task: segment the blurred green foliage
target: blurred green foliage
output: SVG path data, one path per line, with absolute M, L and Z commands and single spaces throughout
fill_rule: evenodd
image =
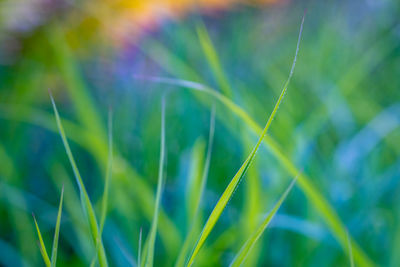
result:
M 58 8 L 40 24 L 20 30 L 8 30 L 6 16 L 0 22 L 0 243 L 0 266 L 43 266 L 31 212 L 35 214 L 48 250 L 52 242 L 61 190 L 64 185 L 64 208 L 61 220 L 57 266 L 88 266 L 95 255 L 96 246 L 79 200 L 79 189 L 59 135 L 48 91 L 52 90 L 75 159 L 97 217 L 100 218 L 108 158 L 107 116 L 110 106 L 113 111 L 113 169 L 103 234 L 103 242 L 110 266 L 136 265 L 140 228 L 146 241 L 153 217 L 159 165 L 161 97 L 166 98 L 165 125 L 166 149 L 164 181 L 154 258 L 156 266 L 172 266 L 176 261 L 193 219 L 193 181 L 199 182 L 207 156 L 211 108 L 215 107 L 215 132 L 207 181 L 198 218 L 202 226 L 224 190 L 255 144 L 289 74 L 303 9 L 308 8 L 300 51 L 291 84 L 256 158 L 196 259 L 195 266 L 227 266 L 286 189 L 296 170 L 302 170 L 303 174 L 246 261 L 245 266 L 349 266 L 345 228 L 351 237 L 356 266 L 362 266 L 360 252 L 378 266 L 400 266 L 400 258 L 396 250 L 400 245 L 400 191 L 400 89 L 400 4 L 396 1 L 358 1 L 297 2 L 262 8 L 240 5 L 228 11 L 211 14 L 194 13 L 175 21 L 166 21 L 156 29 L 145 33 L 139 38 L 117 43 L 106 36 L 100 18 L 91 18 L 97 27 L 86 29 L 78 28 L 74 22 L 89 19 L 84 9 L 77 6 Z M 212 95 L 170 84 L 151 82 L 139 76 L 175 78 L 205 84 L 225 97 L 226 101 Z

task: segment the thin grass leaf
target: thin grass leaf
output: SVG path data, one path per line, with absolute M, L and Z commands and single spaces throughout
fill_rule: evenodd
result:
M 231 88 L 222 68 L 216 51 L 210 37 L 204 24 L 203 23 L 199 23 L 196 28 L 198 38 L 204 53 L 209 64 L 214 74 L 219 86 L 224 94 L 228 97 L 232 97 L 232 92 Z
M 164 96 L 162 100 L 161 115 L 161 135 L 160 156 L 158 178 L 156 196 L 156 200 L 153 219 L 148 239 L 148 243 L 146 260 L 145 265 L 147 267 L 152 267 L 154 260 L 154 251 L 157 229 L 159 212 L 160 208 L 161 196 L 163 188 L 164 181 L 163 180 L 164 165 L 165 151 L 165 99 Z
M 37 221 L 34 214 L 32 212 L 32 214 L 34 221 L 38 236 L 39 240 L 39 246 L 41 254 L 45 264 L 47 267 L 51 267 L 51 262 L 46 250 L 42 237 Z
M 59 235 L 61 218 L 62 213 L 63 199 L 64 191 L 64 187 L 63 185 L 61 192 L 61 194 L 59 206 L 57 218 L 55 230 L 53 242 L 52 252 L 51 259 L 51 267 L 55 267 L 57 258 L 58 246 Z
M 139 267 L 142 266 L 141 260 L 142 246 L 142 228 L 140 228 L 139 236 L 138 245 L 138 265 Z
M 242 179 L 254 158 L 258 149 L 272 122 L 287 90 L 288 85 L 293 74 L 295 65 L 297 58 L 301 37 L 304 21 L 304 17 L 303 17 L 300 29 L 295 55 L 290 72 L 289 76 L 284 86 L 272 112 L 257 142 L 252 151 L 235 175 L 230 182 L 215 206 L 209 217 L 197 242 L 190 257 L 187 265 L 190 266 L 193 264 L 195 258 L 218 220 L 226 206 L 232 195 L 236 189 L 241 179 Z
M 102 234 L 106 217 L 108 206 L 108 201 L 110 182 L 112 177 L 113 161 L 113 149 L 112 122 L 112 111 L 110 108 L 108 115 L 108 148 L 109 152 L 108 153 L 108 161 L 107 166 L 105 183 L 102 201 L 102 209 L 100 221 L 100 235 Z
M 208 144 L 206 159 L 204 165 L 204 169 L 203 169 L 199 190 L 198 188 L 197 198 L 194 203 L 193 210 L 193 214 L 194 214 L 190 229 L 188 233 L 178 256 L 175 266 L 178 267 L 184 266 L 188 251 L 189 251 L 191 243 L 194 241 L 195 235 L 200 225 L 200 215 L 199 213 L 201 201 L 203 197 L 208 175 L 210 165 L 213 143 L 215 127 L 215 107 L 214 105 L 211 112 L 210 121 L 210 126 Z
M 348 254 L 350 263 L 350 267 L 354 267 L 354 259 L 352 249 L 351 240 L 347 230 L 346 229 L 346 234 L 348 246 Z
M 243 233 L 242 237 L 245 239 L 251 234 L 258 225 L 259 221 L 259 215 L 262 211 L 263 195 L 260 176 L 258 169 L 256 161 L 253 162 L 253 167 L 249 169 L 246 175 L 245 192 L 243 207 L 243 213 L 242 218 L 240 224 L 241 229 L 243 229 Z M 251 255 L 248 256 L 246 260 L 248 266 L 257 266 L 257 262 L 260 257 L 261 247 L 259 243 L 254 247 L 253 247 Z M 247 133 L 247 129 L 242 129 L 244 142 L 243 146 L 251 148 L 252 143 L 252 139 Z M 251 151 L 245 151 L 246 155 Z
M 82 208 L 88 219 L 89 224 L 94 244 L 100 243 L 97 249 L 98 262 L 99 261 L 101 267 L 108 266 L 107 259 L 98 226 L 96 216 L 80 174 L 68 143 L 60 118 L 54 99 L 49 91 L 50 96 L 53 108 L 55 115 L 58 128 L 64 145 L 65 149 L 73 170 L 75 178 L 79 188 Z
M 105 182 L 102 200 L 101 214 L 100 223 L 100 236 L 102 236 L 105 221 L 107 213 L 108 205 L 109 187 L 110 181 L 112 177 L 112 164 L 113 160 L 112 129 L 112 111 L 113 110 L 109 109 L 108 116 L 108 156 L 106 174 Z M 92 267 L 94 266 L 96 261 L 96 257 L 94 257 L 91 262 L 90 266 Z M 96 246 L 96 251 L 99 244 L 97 241 Z
M 249 238 L 242 247 L 239 252 L 229 266 L 234 267 L 238 267 L 243 263 L 247 256 L 250 252 L 269 224 L 279 209 L 283 202 L 286 198 L 296 181 L 298 177 L 297 175 L 292 181 L 289 186 L 280 198 L 271 211 L 262 222 L 260 226 L 258 227 L 256 231 L 253 232 Z

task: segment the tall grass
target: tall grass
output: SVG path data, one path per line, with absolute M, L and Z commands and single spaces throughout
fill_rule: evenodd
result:
M 198 23 L 193 35 L 197 35 L 199 47 L 217 85 L 217 91 L 208 86 L 194 64 L 183 55 L 169 51 L 161 42 L 149 40 L 141 49 L 168 72 L 183 79 L 152 77 L 140 77 L 150 81 L 189 89 L 200 103 L 209 108 L 211 112 L 208 141 L 197 138 L 190 159 L 190 180 L 186 189 L 185 203 L 175 209 L 181 209 L 185 205 L 184 215 L 176 215 L 175 210 L 166 212 L 161 205 L 165 178 L 162 171 L 165 165 L 165 102 L 162 103 L 160 156 L 157 187 L 155 193 L 140 169 L 125 156 L 126 149 L 113 148 L 111 111 L 108 120 L 108 137 L 106 127 L 91 95 L 70 46 L 66 29 L 52 28 L 44 33 L 49 40 L 58 73 L 76 114 L 76 120 L 60 117 L 54 100 L 51 96 L 56 121 L 51 113 L 35 108 L 36 102 L 22 105 L 0 104 L 0 116 L 10 121 L 28 123 L 60 134 L 78 186 L 81 207 L 86 217 L 82 217 L 76 209 L 78 197 L 74 195 L 72 180 L 65 181 L 65 208 L 68 215 L 66 221 L 75 234 L 64 236 L 59 240 L 59 232 L 65 229 L 61 222 L 64 188 L 61 190 L 51 256 L 46 251 L 46 232 L 39 228 L 53 211 L 53 207 L 31 225 L 37 234 L 41 254 L 46 266 L 55 266 L 59 242 L 69 241 L 77 259 L 93 265 L 98 261 L 102 267 L 111 264 L 122 265 L 120 258 L 127 258 L 126 262 L 148 267 L 158 263 L 180 267 L 187 265 L 219 264 L 224 260 L 233 258 L 231 266 L 254 266 L 260 251 L 256 251 L 257 242 L 286 198 L 296 179 L 298 186 L 309 202 L 311 209 L 306 211 L 313 216 L 316 211 L 348 257 L 348 265 L 371 266 L 375 265 L 363 251 L 349 234 L 338 214 L 326 199 L 335 197 L 322 195 L 323 180 L 312 179 L 322 174 L 310 167 L 306 173 L 300 172 L 288 151 L 282 149 L 270 135 L 268 130 L 285 95 L 297 58 L 304 20 L 302 20 L 295 56 L 289 76 L 263 129 L 250 114 L 255 110 L 245 110 L 236 100 L 229 79 L 218 56 L 218 48 L 213 42 L 204 24 Z M 208 175 L 210 171 L 214 133 L 216 120 L 230 132 L 236 127 L 224 111 L 239 117 L 241 138 L 247 138 L 247 131 L 259 137 L 255 146 L 244 153 L 247 157 L 222 194 L 203 227 L 204 198 Z M 13 204 L 3 209 L 11 216 L 10 223 L 15 222 L 14 236 L 19 240 L 20 262 L 26 262 L 25 257 L 35 263 L 35 255 L 39 256 L 39 250 L 29 254 L 25 249 L 30 247 L 29 230 L 25 225 L 25 210 L 33 210 L 23 189 L 12 199 L 6 198 L 14 193 L 6 191 L 20 174 L 0 144 L 0 176 L 8 178 L 0 183 L 0 190 L 7 193 L 0 196 L 0 200 Z M 265 174 L 251 165 L 262 143 L 290 176 L 295 178 L 270 212 L 260 224 L 256 219 L 265 200 L 261 187 L 259 176 Z M 370 49 L 351 66 L 344 76 L 339 79 L 338 88 L 343 91 L 343 96 L 351 98 L 356 92 L 357 85 L 363 82 L 374 67 L 374 62 L 382 63 L 397 47 L 388 36 L 384 35 L 382 40 L 372 44 Z M 104 189 L 95 203 L 89 197 L 75 161 L 67 141 L 72 141 L 90 153 L 104 174 Z M 229 201 L 245 175 L 248 183 L 244 198 L 244 210 L 238 222 L 228 227 L 214 240 L 210 236 L 221 219 Z M 61 189 L 62 180 L 68 179 L 68 172 L 55 159 L 45 164 L 44 168 L 50 171 L 54 183 Z M 268 84 L 275 88 L 286 76 L 276 65 L 268 69 Z M 305 123 L 325 119 L 327 104 L 319 103 L 317 110 Z M 120 229 L 112 218 L 106 218 L 111 207 L 117 216 L 125 215 L 126 219 Z M 143 225 L 143 219 L 151 225 L 146 239 L 142 237 L 142 228 L 140 228 L 138 242 L 131 240 L 137 240 L 138 224 Z M 228 251 L 240 244 L 239 237 L 247 240 L 233 257 Z M 398 150 L 395 142 L 384 140 L 382 136 L 382 143 L 396 147 L 389 149 L 391 157 Z M 284 123 L 301 127 L 301 123 L 290 118 Z M 252 147 L 254 140 L 243 140 L 243 147 Z M 396 267 L 397 257 L 393 248 L 392 263 Z M 0 240 L 0 248 L 7 248 L 7 240 Z M 328 32 L 321 45 L 331 42 Z M 374 103 L 364 95 L 362 104 Z M 393 245 L 400 243 L 397 230 Z M 137 258 L 132 257 L 129 252 L 137 249 Z M 182 220 L 187 223 L 186 228 L 180 230 Z M 332 246 L 325 238 L 322 246 Z M 296 253 L 300 254 L 307 248 L 299 248 Z M 307 245 L 321 245 L 311 240 Z M 105 229 L 106 239 L 104 245 L 102 236 Z M 368 252 L 372 251 L 370 244 L 365 246 Z M 5 249 L 0 255 L 7 255 L 9 250 Z M 328 46 L 323 52 L 327 54 L 331 51 Z M 20 154 L 12 152 L 18 161 Z M 376 104 L 374 111 L 383 108 Z M 343 262 L 345 258 L 340 255 L 339 262 Z M 337 263 L 337 258 L 328 260 Z M 239 87 L 235 78 L 235 89 Z M 343 209 L 339 212 L 344 219 Z M 216 113 L 214 103 L 219 107 Z M 94 207 L 98 208 L 98 218 Z M 359 236 L 357 231 L 350 231 Z M 151 125 L 150 119 L 146 124 Z M 124 203 L 123 207 L 117 204 Z
M 144 50 L 148 55 L 162 66 L 167 71 L 177 76 L 191 77 L 194 81 L 160 77 L 148 77 L 136 75 L 134 77 L 138 79 L 143 79 L 158 83 L 173 85 L 204 93 L 219 101 L 246 124 L 253 133 L 260 135 L 263 130 L 249 114 L 231 100 L 218 92 L 203 84 L 195 81 L 201 81 L 200 77 L 194 73 L 193 69 L 184 63 L 181 59 L 177 57 L 161 44 L 154 41 L 149 41 Z M 317 211 L 322 217 L 336 239 L 340 244 L 344 252 L 347 252 L 347 242 L 345 226 L 333 208 L 313 183 L 311 178 L 302 172 L 298 179 L 298 184 L 300 188 Z M 273 138 L 267 135 L 264 139 L 264 145 L 274 156 L 291 176 L 296 176 L 299 172 L 299 170 Z M 374 264 L 360 247 L 353 241 L 351 242 L 354 256 L 354 260 L 363 266 L 374 266 Z M 209 101 L 195 94 L 194 94 L 200 102 L 206 106 L 209 106 Z M 176 63 L 180 68 L 174 68 Z M 220 122 L 225 122 L 223 117 Z
M 72 167 L 77 184 L 79 188 L 81 204 L 82 208 L 84 212 L 87 217 L 90 229 L 94 244 L 99 244 L 95 246 L 99 263 L 101 267 L 105 267 L 108 266 L 107 258 L 105 252 L 104 247 L 98 225 L 96 217 L 95 212 L 91 203 L 82 179 L 81 177 L 71 150 L 64 131 L 58 111 L 54 100 L 50 91 L 50 96 L 54 111 L 58 128 L 66 151 L 67 155 Z
M 301 24 L 294 60 L 290 72 L 289 76 L 284 86 L 272 112 L 268 119 L 266 124 L 257 142 L 252 151 L 237 172 L 230 182 L 215 206 L 208 219 L 207 220 L 190 257 L 187 265 L 190 266 L 193 264 L 195 258 L 221 215 L 232 195 L 236 189 L 239 183 L 246 173 L 247 170 L 250 166 L 261 144 L 263 139 L 267 132 L 271 124 L 287 90 L 291 77 L 292 77 L 297 58 L 303 28 L 304 20 L 304 16 Z

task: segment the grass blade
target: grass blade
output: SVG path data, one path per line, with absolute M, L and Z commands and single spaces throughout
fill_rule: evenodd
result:
M 73 170 L 75 178 L 79 188 L 82 208 L 84 212 L 87 216 L 94 244 L 100 243 L 97 249 L 97 254 L 99 262 L 101 267 L 108 266 L 107 260 L 98 225 L 94 210 L 81 177 L 78 169 L 67 140 L 60 118 L 54 99 L 49 91 L 52 104 L 55 115 L 58 128 L 64 145 L 65 149 Z
M 280 198 L 271 211 L 262 222 L 258 229 L 252 233 L 248 240 L 247 240 L 238 253 L 230 265 L 232 267 L 239 267 L 244 261 L 251 250 L 263 233 L 284 201 L 295 183 L 297 179 L 297 176 L 290 184 L 289 186 Z
M 159 167 L 158 178 L 155 207 L 154 211 L 154 215 L 150 231 L 148 241 L 147 253 L 145 265 L 147 267 L 152 267 L 154 260 L 154 251 L 157 229 L 158 222 L 158 218 L 160 207 L 161 197 L 163 186 L 164 181 L 163 176 L 164 167 L 165 149 L 165 99 L 164 96 L 162 100 L 161 115 L 161 135 L 160 156 Z
M 108 115 L 108 147 L 109 147 L 107 168 L 106 172 L 106 176 L 104 190 L 102 201 L 102 209 L 100 221 L 100 235 L 102 234 L 106 217 L 108 205 L 108 201 L 110 182 L 112 177 L 113 161 L 113 143 L 112 138 L 113 140 L 112 131 L 112 112 L 110 108 Z
M 42 237 L 40 230 L 35 217 L 33 213 L 32 214 L 34 221 L 38 236 L 39 240 L 39 246 L 41 254 L 45 264 L 47 267 L 51 267 L 51 262 L 46 250 Z
M 232 93 L 231 88 L 225 75 L 220 62 L 216 51 L 214 47 L 210 37 L 204 24 L 203 23 L 199 23 L 196 28 L 198 38 L 204 53 L 209 64 L 214 74 L 218 84 L 222 91 L 227 97 L 231 97 Z
M 245 174 L 255 156 L 257 151 L 273 120 L 287 90 L 288 85 L 293 74 L 294 69 L 298 54 L 301 37 L 304 21 L 304 17 L 303 17 L 300 29 L 295 55 L 290 72 L 289 76 L 282 90 L 280 95 L 270 116 L 257 142 L 252 151 L 237 172 L 230 182 L 215 206 L 209 217 L 197 242 L 190 257 L 188 262 L 188 266 L 192 265 L 196 256 L 206 240 L 208 236 L 218 220 L 226 206 L 232 195 L 236 189 L 240 181 Z
M 215 105 L 212 109 L 210 119 L 210 125 L 208 145 L 205 163 L 204 162 L 204 167 L 200 182 L 200 186 L 197 193 L 197 197 L 194 201 L 193 210 L 193 215 L 190 229 L 188 233 L 181 249 L 177 260 L 175 266 L 178 267 L 184 266 L 188 250 L 190 249 L 190 245 L 193 241 L 195 237 L 196 232 L 200 226 L 200 215 L 199 213 L 201 201 L 203 196 L 207 180 L 210 165 L 213 143 L 215 127 Z
M 62 212 L 63 200 L 64 190 L 64 186 L 63 186 L 61 191 L 61 195 L 60 200 L 59 207 L 56 224 L 53 242 L 52 252 L 51 259 L 51 267 L 55 267 L 57 258 L 58 246 L 59 235 L 61 218 Z
M 106 174 L 104 189 L 103 193 L 101 210 L 100 225 L 100 231 L 99 235 L 102 236 L 102 234 L 106 217 L 108 205 L 109 186 L 111 178 L 112 178 L 112 166 L 113 156 L 112 135 L 112 113 L 111 109 L 109 109 L 108 116 L 108 156 Z M 96 257 L 94 257 L 91 262 L 90 266 L 92 267 L 94 266 L 96 261 Z M 96 246 L 96 250 L 99 245 L 97 241 Z
M 142 228 L 140 228 L 139 236 L 138 245 L 138 261 L 137 259 L 138 265 L 139 267 L 142 266 L 141 260 L 142 246 Z

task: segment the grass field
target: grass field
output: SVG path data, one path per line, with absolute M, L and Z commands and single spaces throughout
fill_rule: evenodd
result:
M 75 3 L 64 1 L 0 1 L 0 266 L 204 266 L 400 266 L 400 257 L 396 249 L 400 246 L 400 89 L 400 4 L 396 0 L 376 1 L 288 1 L 272 4 L 238 3 L 219 9 L 209 1 L 196 8 L 179 9 L 179 15 L 167 9 L 161 2 L 145 17 L 143 7 L 134 9 L 121 0 L 113 6 L 109 0 L 98 4 L 91 0 Z

